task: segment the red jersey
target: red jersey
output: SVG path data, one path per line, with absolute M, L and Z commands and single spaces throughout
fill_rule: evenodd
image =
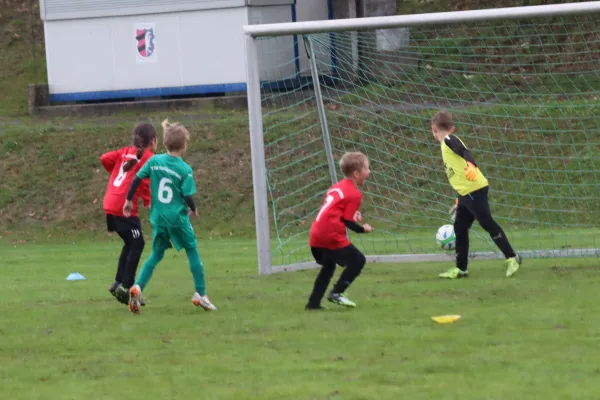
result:
M 106 214 L 118 216 L 123 216 L 123 208 L 130 185 L 139 170 L 154 154 L 149 150 L 145 150 L 140 160 L 128 171 L 124 172 L 122 168 L 124 163 L 132 158 L 136 158 L 138 148 L 131 146 L 105 153 L 100 158 L 103 166 L 110 175 L 104 198 L 103 208 Z M 141 196 L 145 207 L 150 207 L 150 190 L 149 179 L 144 179 L 137 190 L 133 200 L 133 208 L 131 216 L 137 216 L 138 208 L 138 201 Z
M 354 215 L 359 208 L 362 200 L 362 194 L 350 179 L 343 179 L 328 190 L 324 202 L 311 227 L 309 238 L 309 243 L 311 247 L 325 248 L 332 250 L 338 249 L 349 246 L 351 244 L 347 236 L 346 226 L 342 220 L 354 221 Z

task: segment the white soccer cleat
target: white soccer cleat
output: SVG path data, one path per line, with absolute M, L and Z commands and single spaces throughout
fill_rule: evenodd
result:
M 218 309 L 212 304 L 207 296 L 202 296 L 197 292 L 192 296 L 192 301 L 194 305 L 202 308 L 206 311 L 214 311 Z

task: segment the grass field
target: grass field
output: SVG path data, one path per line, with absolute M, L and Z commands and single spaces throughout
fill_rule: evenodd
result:
M 199 245 L 206 269 L 209 294 L 220 310 L 210 315 L 191 306 L 192 285 L 184 254 L 168 253 L 146 290 L 148 304 L 139 316 L 134 316 L 108 294 L 119 242 L 103 237 L 18 244 L 0 240 L 4 286 L 0 294 L 0 385 L 3 399 L 153 399 L 178 398 L 231 399 L 455 399 L 494 399 L 521 398 L 560 399 L 594 399 L 600 390 L 598 355 L 600 324 L 596 300 L 600 274 L 596 259 L 528 261 L 515 279 L 505 279 L 500 262 L 473 262 L 470 280 L 440 281 L 435 277 L 447 264 L 368 265 L 349 293 L 359 306 L 354 311 L 332 307 L 321 313 L 307 313 L 302 310 L 316 271 L 309 271 L 257 277 L 254 244 L 251 240 L 202 240 Z M 437 325 L 430 317 L 444 314 L 460 314 L 463 318 L 453 325 Z M 88 280 L 67 283 L 66 276 L 77 270 Z
M 348 294 L 359 306 L 350 311 L 332 306 L 324 313 L 306 313 L 303 308 L 315 276 L 314 270 L 259 277 L 257 271 L 248 122 L 246 110 L 201 115 L 188 110 L 145 114 L 124 113 L 103 118 L 41 120 L 27 116 L 27 84 L 46 82 L 44 39 L 37 1 L 0 0 L 0 249 L 0 400 L 225 399 L 598 399 L 600 391 L 600 317 L 597 300 L 600 275 L 597 258 L 527 260 L 515 279 L 505 279 L 501 261 L 471 261 L 471 279 L 445 282 L 436 277 L 452 263 L 369 264 Z M 598 248 L 600 205 L 596 191 L 600 168 L 598 132 L 597 72 L 567 80 L 541 79 L 536 87 L 517 77 L 524 72 L 500 69 L 491 77 L 441 74 L 426 67 L 412 77 L 414 82 L 393 87 L 369 85 L 339 98 L 345 104 L 326 109 L 335 150 L 359 147 L 373 155 L 373 175 L 365 190 L 364 216 L 378 232 L 355 239 L 370 254 L 441 252 L 434 243 L 435 228 L 446 222 L 453 195 L 443 175 L 428 127 L 432 106 L 400 115 L 369 105 L 403 100 L 409 94 L 426 103 L 434 99 L 474 99 L 473 93 L 508 92 L 495 104 L 455 111 L 493 183 L 492 209 L 518 250 Z M 193 286 L 185 254 L 168 252 L 145 293 L 149 304 L 135 317 L 108 294 L 121 241 L 106 236 L 101 203 L 107 177 L 98 160 L 102 152 L 130 144 L 130 131 L 140 119 L 157 124 L 165 117 L 184 122 L 193 134 L 186 160 L 194 167 L 201 217 L 195 224 L 210 296 L 219 309 L 211 315 L 191 306 Z M 271 189 L 283 251 L 278 253 L 275 228 L 271 232 L 274 264 L 310 261 L 305 233 L 328 184 L 326 164 L 294 163 L 321 152 L 320 127 L 313 107 L 304 119 L 299 104 L 293 110 L 264 116 Z M 418 46 L 429 59 L 449 49 L 447 60 L 436 60 L 435 68 L 457 70 L 474 57 L 470 50 L 503 48 L 492 35 L 477 45 L 459 31 L 439 40 L 423 29 Z M 564 2 L 560 0 L 397 1 L 399 14 Z M 588 28 L 584 24 L 569 33 L 563 49 L 597 54 L 599 40 L 581 36 Z M 581 95 L 554 99 L 541 110 L 536 104 L 519 103 L 531 88 L 539 95 L 573 93 Z M 488 236 L 475 226 L 472 251 L 492 251 Z M 436 325 L 431 316 L 460 313 L 462 319 L 451 325 Z M 582 64 L 559 53 L 555 61 L 574 68 Z M 83 273 L 85 281 L 65 282 L 70 272 Z M 520 62 L 541 67 L 519 50 Z M 298 202 L 310 183 L 314 197 Z M 146 209 L 141 216 L 149 235 Z M 545 26 L 533 36 L 550 32 Z

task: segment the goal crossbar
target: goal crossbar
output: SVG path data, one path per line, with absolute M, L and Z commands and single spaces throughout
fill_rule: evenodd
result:
M 263 24 L 259 25 L 247 25 L 243 27 L 245 34 L 254 37 L 260 37 L 334 32 L 354 30 L 379 29 L 425 25 L 459 23 L 483 21 L 552 17 L 558 15 L 565 16 L 600 12 L 600 1 L 532 6 L 499 8 L 495 9 L 473 10 L 390 16 L 342 19 Z

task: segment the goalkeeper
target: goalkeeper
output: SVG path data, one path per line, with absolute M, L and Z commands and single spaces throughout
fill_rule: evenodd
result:
M 457 204 L 451 209 L 451 213 L 455 212 L 454 223 L 454 228 L 456 239 L 456 267 L 449 270 L 439 275 L 440 278 L 453 279 L 469 277 L 469 273 L 467 269 L 469 245 L 469 230 L 476 219 L 483 229 L 487 231 L 494 242 L 505 256 L 506 277 L 510 277 L 518 271 L 521 263 L 521 257 L 515 253 L 503 230 L 492 217 L 488 200 L 488 181 L 479 169 L 471 153 L 460 139 L 454 134 L 455 128 L 451 114 L 446 111 L 442 111 L 433 116 L 431 128 L 434 136 L 441 144 L 441 151 L 447 177 L 454 190 L 458 193 Z

